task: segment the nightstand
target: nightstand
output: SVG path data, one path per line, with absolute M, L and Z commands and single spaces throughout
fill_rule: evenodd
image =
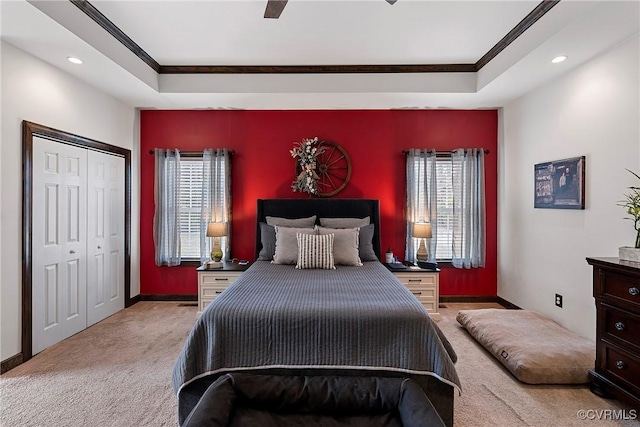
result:
M 442 318 L 439 312 L 439 269 L 433 270 L 429 270 L 416 267 L 408 267 L 404 269 L 393 269 L 388 267 L 391 271 L 416 297 L 423 305 L 434 320 L 438 321 Z
M 243 265 L 239 265 L 238 263 L 224 262 L 222 268 L 214 269 L 207 269 L 202 266 L 197 268 L 198 276 L 198 315 L 202 312 L 216 296 L 220 294 L 244 272 L 251 264 Z

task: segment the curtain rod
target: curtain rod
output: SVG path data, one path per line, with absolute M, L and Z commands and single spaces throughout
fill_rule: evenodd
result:
M 453 151 L 436 151 L 436 155 L 447 155 L 452 153 L 456 150 L 451 150 Z M 404 155 L 410 154 L 408 150 L 403 150 L 402 153 Z M 489 154 L 490 152 L 490 150 L 488 149 L 484 149 L 484 154 Z
M 200 157 L 203 153 L 203 151 L 180 151 L 180 154 L 186 156 L 196 156 L 200 155 Z M 234 153 L 234 150 L 227 150 L 227 152 L 231 155 L 235 154 Z M 155 150 L 149 150 L 149 154 L 152 155 L 156 154 L 155 153 Z

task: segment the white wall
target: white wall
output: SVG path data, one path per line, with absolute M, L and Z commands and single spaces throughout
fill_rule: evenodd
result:
M 22 213 L 21 122 L 26 120 L 117 146 L 132 150 L 132 263 L 131 296 L 139 294 L 139 279 L 137 266 L 139 262 L 139 215 L 138 154 L 139 140 L 136 110 L 87 85 L 68 74 L 19 50 L 9 44 L 1 43 L 1 91 L 2 95 L 1 108 L 2 117 L 0 163 L 2 190 L 1 194 L 0 249 L 2 260 L 0 275 L 0 360 L 5 360 L 21 352 L 21 270 L 22 262 L 21 223 Z
M 628 186 L 635 182 L 625 168 L 640 172 L 640 104 L 639 39 L 637 33 L 633 38 L 557 79 L 505 106 L 501 114 L 502 129 L 499 150 L 499 232 L 498 295 L 523 308 L 537 310 L 550 316 L 566 327 L 595 341 L 596 313 L 592 290 L 592 267 L 585 262 L 585 257 L 616 257 L 618 246 L 634 244 L 635 232 L 631 222 L 624 220 L 625 211 L 615 204 L 621 200 Z M 586 155 L 586 210 L 533 209 L 533 164 Z M 554 307 L 555 292 L 564 296 L 564 308 Z

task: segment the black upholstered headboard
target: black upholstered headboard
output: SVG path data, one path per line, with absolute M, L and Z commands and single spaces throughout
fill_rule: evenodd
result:
M 363 218 L 369 216 L 371 223 L 375 224 L 373 239 L 373 246 L 376 254 L 380 260 L 380 226 L 379 201 L 372 199 L 331 199 L 316 198 L 312 199 L 257 199 L 257 212 L 255 258 L 257 259 L 262 246 L 260 236 L 260 222 L 266 222 L 266 217 L 271 216 L 289 218 L 301 218 L 315 215 L 319 218 Z

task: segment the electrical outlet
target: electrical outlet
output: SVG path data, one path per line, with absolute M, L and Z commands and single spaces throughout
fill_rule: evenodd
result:
M 555 296 L 555 305 L 558 307 L 562 308 L 563 306 L 563 296 L 559 294 L 556 293 Z

